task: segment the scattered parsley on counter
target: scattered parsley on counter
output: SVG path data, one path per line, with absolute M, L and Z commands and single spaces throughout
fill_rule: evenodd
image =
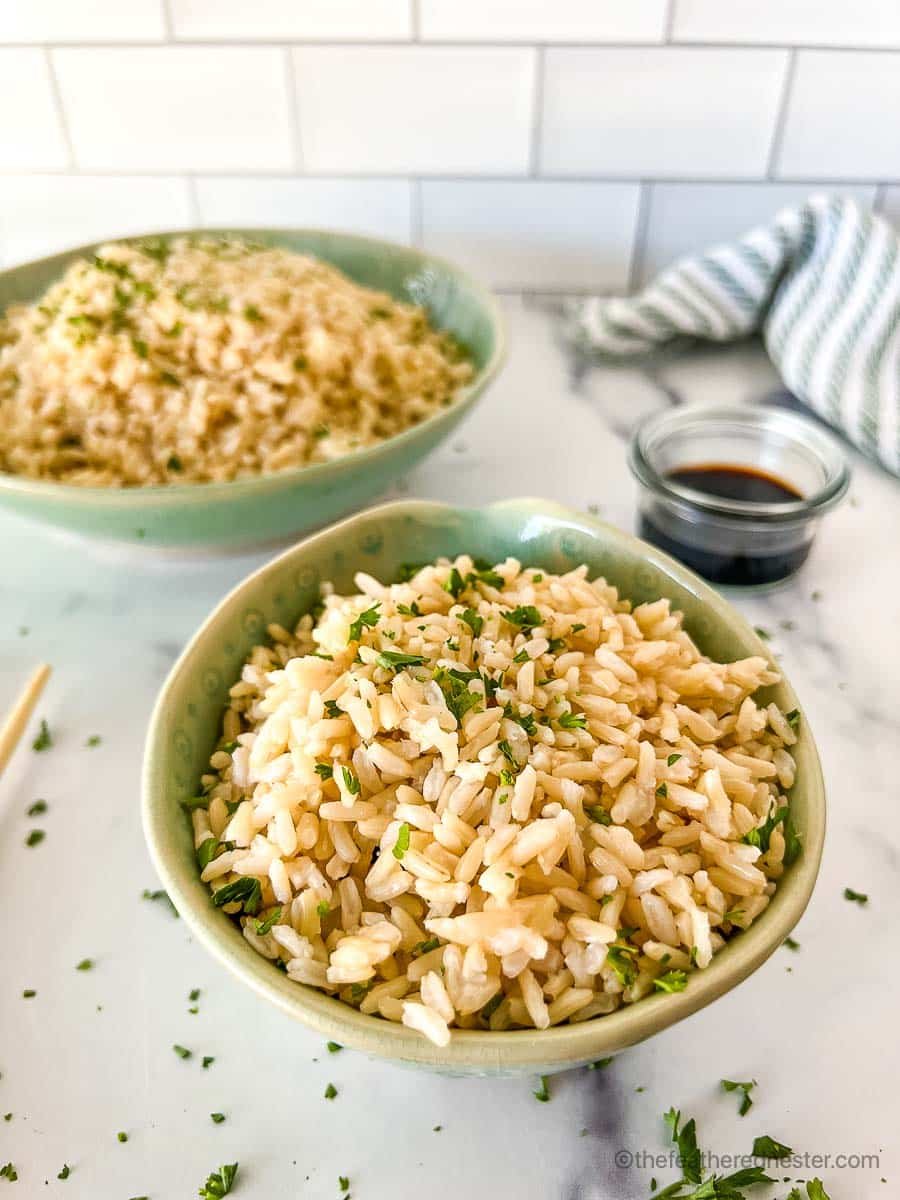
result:
M 50 748 L 53 744 L 53 739 L 48 724 L 43 718 L 40 723 L 39 732 L 32 744 L 33 751 L 40 752 Z
M 15 1168 L 12 1162 L 7 1162 L 0 1170 L 0 1178 L 5 1178 L 10 1182 L 14 1182 L 18 1180 L 18 1176 Z
M 800 943 L 790 936 L 785 938 L 782 944 L 787 948 L 793 951 L 798 951 L 800 948 Z
M 93 969 L 95 961 L 89 958 L 85 958 L 76 965 L 76 970 L 81 971 L 87 971 Z
M 614 1056 L 608 1056 L 587 1065 L 587 1070 L 591 1071 L 603 1069 L 610 1065 L 614 1060 Z
M 186 1060 L 192 1057 L 192 1051 L 178 1044 L 174 1044 L 172 1048 L 175 1053 L 181 1058 Z
M 122 1130 L 117 1133 L 117 1139 L 119 1143 L 126 1143 L 128 1140 L 128 1134 Z
M 46 836 L 45 831 L 38 829 L 33 829 L 28 835 L 25 841 L 25 846 L 32 847 L 41 843 Z
M 215 1062 L 215 1058 L 211 1056 L 204 1056 L 202 1059 L 202 1069 L 209 1069 L 207 1068 Z
M 721 1084 L 722 1088 L 727 1092 L 733 1092 L 740 1091 L 742 1095 L 739 1107 L 739 1115 L 743 1117 L 749 1111 L 753 1104 L 750 1093 L 757 1084 L 756 1080 L 742 1082 L 722 1079 Z
M 869 898 L 867 894 L 860 893 L 849 887 L 846 887 L 843 892 L 843 896 L 845 900 L 858 903 L 862 906 L 867 904 Z
M 173 916 L 177 919 L 179 916 L 174 904 L 166 891 L 162 889 L 152 890 L 148 889 L 144 889 L 142 893 L 142 899 L 150 901 L 161 901 L 169 906 Z
M 754 1139 L 752 1153 L 754 1157 L 779 1160 L 790 1157 L 793 1152 L 792 1148 L 776 1141 L 766 1134 Z
M 764 640 L 771 640 L 771 633 L 763 627 L 755 626 L 754 631 L 757 635 L 759 637 Z
M 13 1114 L 12 1112 L 7 1112 L 9 1113 L 4 1114 L 4 1121 L 9 1122 L 12 1120 Z
M 238 1172 L 239 1163 L 221 1165 L 218 1171 L 210 1174 L 205 1183 L 199 1190 L 200 1200 L 219 1200 L 230 1192 Z
M 211 1120 L 216 1124 L 222 1124 L 226 1119 L 225 1114 L 220 1112 L 210 1113 Z
M 38 799 L 30 805 L 26 812 L 27 816 L 32 817 L 45 814 L 48 810 L 48 806 L 46 801 L 42 799 Z
M 101 745 L 102 739 L 99 735 L 92 735 L 87 738 L 85 745 L 91 748 Z
M 199 998 L 201 994 L 201 989 L 197 988 L 193 988 L 190 992 L 188 997 L 190 1002 L 196 1002 Z
M 64 1163 L 62 1168 L 58 1174 L 56 1179 L 62 1180 L 66 1180 L 70 1176 L 71 1170 L 68 1164 Z
M 664 1120 L 671 1130 L 671 1140 L 678 1150 L 680 1166 L 685 1180 L 698 1185 L 701 1181 L 702 1160 L 696 1137 L 696 1123 L 693 1117 L 681 1127 L 681 1111 L 671 1107 L 664 1115 Z
M 539 1076 L 539 1088 L 533 1092 L 534 1098 L 541 1102 L 549 1102 L 551 1098 L 548 1085 L 548 1081 L 546 1076 Z
M 32 989 L 25 989 L 22 994 L 23 998 L 29 999 L 30 998 L 34 998 L 37 994 L 36 990 Z
M 326 1088 L 324 1094 L 324 1098 L 328 1100 L 334 1099 L 339 1094 L 333 1083 L 329 1083 Z
M 349 1190 L 349 1177 L 339 1176 L 338 1178 L 339 1190 L 343 1191 L 345 1192 Z
M 333 1041 L 329 1041 L 326 1043 L 326 1047 L 329 1053 L 333 1054 L 342 1051 L 344 1047 L 340 1044 Z

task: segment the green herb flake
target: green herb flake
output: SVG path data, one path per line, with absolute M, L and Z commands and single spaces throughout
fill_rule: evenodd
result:
M 326 1088 L 324 1094 L 324 1099 L 331 1100 L 337 1097 L 338 1091 L 333 1083 L 329 1083 Z
M 413 601 L 412 605 L 406 605 L 399 602 L 396 606 L 399 613 L 405 616 L 412 617 L 420 617 L 422 614 L 417 602 Z
M 474 637 L 480 636 L 484 625 L 484 619 L 473 608 L 466 608 L 463 613 L 459 614 L 459 619 L 470 628 Z
M 45 839 L 46 835 L 45 831 L 38 829 L 32 829 L 25 840 L 25 845 L 29 847 L 33 847 L 39 844 Z
M 468 686 L 469 680 L 480 677 L 474 672 L 470 674 L 438 666 L 434 673 L 434 679 L 442 691 L 448 708 L 459 724 L 467 712 L 482 703 L 482 697 L 479 693 L 471 691 Z
M 587 1065 L 587 1070 L 591 1071 L 604 1069 L 614 1061 L 614 1056 L 609 1056 L 591 1063 Z
M 189 993 L 188 1000 L 193 1003 L 197 1001 L 201 994 L 201 988 L 193 988 Z
M 673 765 L 682 758 L 682 754 L 678 753 L 673 753 L 667 756 L 667 766 L 671 767 Z
M 727 1092 L 741 1092 L 741 1097 L 739 1108 L 739 1114 L 742 1118 L 752 1108 L 753 1101 L 750 1094 L 752 1090 L 757 1084 L 757 1080 L 743 1081 L 736 1081 L 723 1079 L 720 1081 L 723 1089 Z
M 608 811 L 598 804 L 585 806 L 584 811 L 591 821 L 606 826 L 612 825 L 612 817 Z
M 822 1181 L 818 1178 L 814 1178 L 806 1183 L 806 1187 L 808 1200 L 831 1200 L 825 1190 Z
M 541 625 L 542 619 L 540 612 L 534 605 L 521 605 L 501 614 L 505 621 L 523 630 L 529 630 Z
M 252 304 L 245 304 L 243 311 L 243 315 L 245 319 L 251 322 L 259 322 L 263 321 L 263 316 L 258 307 Z
M 558 719 L 558 724 L 560 728 L 568 730 L 579 729 L 585 729 L 587 719 L 585 714 L 579 713 L 568 712 L 562 714 Z
M 17 1172 L 12 1162 L 8 1162 L 1 1167 L 0 1168 L 0 1178 L 5 1178 L 10 1182 L 14 1182 L 18 1180 Z
M 512 751 L 509 741 L 505 739 L 503 739 L 498 742 L 498 747 L 506 760 L 514 767 L 517 767 L 518 765 Z
M 668 798 L 668 789 L 667 782 L 663 781 L 656 787 L 655 795 L 661 798 Z
M 212 902 L 215 907 L 221 907 L 228 904 L 237 902 L 241 904 L 241 910 L 248 915 L 254 915 L 258 912 L 261 902 L 261 885 L 258 878 L 251 876 L 244 876 L 219 889 L 211 897 Z
M 801 714 L 799 709 L 796 708 L 783 715 L 791 728 L 795 730 L 798 728 L 800 722 Z
M 788 805 L 777 807 L 773 804 L 767 817 L 761 825 L 749 831 L 743 836 L 742 841 L 747 844 L 758 847 L 763 855 L 769 851 L 771 836 L 777 825 L 787 818 L 789 811 Z
M 346 1192 L 349 1188 L 349 1177 L 343 1176 L 338 1177 L 339 1190 Z
M 664 1120 L 670 1128 L 672 1142 L 677 1147 L 680 1167 L 686 1181 L 697 1184 L 701 1183 L 702 1158 L 696 1137 L 696 1123 L 693 1117 L 681 1127 L 681 1112 L 673 1108 L 664 1114 Z
M 25 989 L 22 993 L 23 998 L 29 999 L 34 998 L 37 994 L 36 990 L 32 989 Z
M 348 638 L 348 644 L 361 641 L 363 628 L 373 628 L 377 625 L 380 618 L 379 612 L 380 602 L 376 602 L 372 607 L 359 613 L 349 627 Z
M 335 700 L 326 700 L 324 706 L 326 715 L 331 719 L 337 719 L 343 716 L 343 710 L 341 710 Z
M 70 1167 L 64 1163 L 62 1168 L 57 1175 L 57 1179 L 61 1180 L 65 1180 L 69 1178 L 71 1171 Z
M 330 1054 L 334 1054 L 343 1050 L 343 1046 L 337 1042 L 331 1041 L 326 1042 L 326 1048 Z
M 76 970 L 81 971 L 87 971 L 92 970 L 95 964 L 93 959 L 85 958 L 76 965 Z
M 174 1044 L 172 1048 L 175 1053 L 181 1058 L 186 1060 L 192 1057 L 192 1051 L 178 1044 Z
M 548 1080 L 546 1076 L 539 1076 L 539 1087 L 533 1092 L 534 1098 L 541 1102 L 549 1102 L 551 1097 L 548 1085 Z
M 323 900 L 318 903 L 316 907 L 316 911 L 319 917 L 323 919 L 327 917 L 330 911 L 330 907 L 327 900 Z
M 12 1111 L 4 1114 L 4 1118 L 3 1118 L 5 1122 L 11 1122 L 13 1115 Z
M 211 836 L 203 841 L 196 852 L 197 860 L 201 871 L 218 856 L 219 850 L 222 845 L 215 837 Z
M 416 958 L 428 953 L 438 948 L 441 944 L 439 937 L 432 937 L 416 944 L 411 952 L 411 957 Z
M 117 1139 L 119 1143 L 126 1143 L 128 1140 L 128 1134 L 122 1130 L 117 1133 Z
M 653 982 L 654 988 L 658 991 L 666 993 L 674 993 L 684 991 L 687 986 L 687 974 L 684 970 L 673 969 L 655 978 Z
M 849 887 L 845 887 L 843 891 L 843 896 L 845 900 L 857 903 L 861 906 L 867 905 L 869 899 L 868 895 L 856 891 Z
M 420 666 L 425 664 L 426 660 L 423 656 L 394 651 L 380 651 L 376 656 L 375 660 L 378 666 L 386 670 L 395 671 L 402 667 L 411 666 Z
M 32 749 L 36 752 L 41 752 L 49 748 L 53 745 L 53 738 L 46 720 L 42 719 L 40 722 L 39 731 L 32 744 Z
M 793 1152 L 792 1148 L 779 1142 L 767 1135 L 755 1137 L 753 1144 L 752 1155 L 759 1158 L 780 1160 L 791 1156 Z
M 447 579 L 442 586 L 456 601 L 465 589 L 466 584 L 458 569 L 454 566 L 450 571 Z
M 210 1117 L 214 1124 L 219 1124 L 223 1123 L 226 1119 L 225 1114 L 218 1112 L 210 1113 Z
M 261 921 L 257 920 L 255 923 L 255 931 L 258 936 L 264 936 L 268 934 L 274 925 L 280 921 L 282 914 L 282 909 L 279 907 L 274 909 Z
M 394 857 L 398 860 L 402 860 L 410 844 L 410 826 L 405 822 L 400 825 L 392 852 Z
M 790 950 L 795 952 L 800 950 L 800 943 L 792 937 L 788 936 L 784 940 L 782 944 L 783 945 Z
M 200 1200 L 218 1200 L 230 1193 L 238 1172 L 239 1163 L 221 1165 L 218 1172 L 211 1173 L 199 1190 Z
M 361 789 L 360 783 L 353 771 L 347 765 L 341 765 L 341 774 L 345 788 L 349 795 L 354 796 L 359 794 Z
M 634 947 L 620 944 L 611 944 L 608 949 L 605 962 L 613 971 L 623 988 L 627 988 L 634 983 L 637 976 L 637 970 L 632 957 L 638 953 Z
M 759 637 L 764 640 L 771 640 L 771 633 L 763 627 L 758 626 L 754 626 L 754 631 L 757 635 Z
M 215 1059 L 213 1056 L 204 1056 L 202 1059 L 202 1069 L 207 1069 L 214 1063 Z

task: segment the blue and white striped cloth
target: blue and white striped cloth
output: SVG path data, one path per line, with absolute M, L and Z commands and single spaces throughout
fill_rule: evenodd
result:
M 799 208 L 784 210 L 767 226 L 752 231 L 734 242 L 677 262 L 637 296 L 629 299 L 594 298 L 579 304 L 574 314 L 573 337 L 586 352 L 604 358 L 629 358 L 684 338 L 726 343 L 760 331 L 769 354 L 789 390 L 866 454 L 900 476 L 900 238 L 885 220 L 862 212 L 852 200 L 817 195 Z

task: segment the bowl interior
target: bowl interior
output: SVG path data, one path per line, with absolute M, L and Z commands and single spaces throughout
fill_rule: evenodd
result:
M 667 596 L 684 612 L 686 628 L 707 655 L 725 661 L 768 651 L 744 620 L 716 592 L 661 552 L 611 527 L 542 501 L 510 501 L 481 510 L 463 510 L 426 502 L 400 502 L 367 511 L 305 540 L 245 580 L 213 611 L 176 664 L 160 696 L 150 725 L 144 765 L 144 819 L 146 836 L 160 876 L 180 912 L 211 951 L 235 973 L 283 1009 L 334 1040 L 386 1057 L 453 1070 L 483 1072 L 554 1069 L 585 1062 L 643 1039 L 706 1004 L 747 976 L 779 945 L 802 914 L 813 888 L 824 835 L 824 793 L 816 749 L 804 719 L 796 750 L 797 781 L 791 795 L 792 815 L 805 849 L 786 871 L 771 904 L 756 922 L 721 951 L 705 971 L 693 974 L 685 992 L 650 997 L 593 1021 L 541 1031 L 454 1031 L 450 1046 L 441 1050 L 405 1027 L 363 1015 L 339 1001 L 293 982 L 253 951 L 231 920 L 210 905 L 208 889 L 199 879 L 189 821 L 179 803 L 193 794 L 216 740 L 229 689 L 250 649 L 262 639 L 269 621 L 289 626 L 316 603 L 320 582 L 331 580 L 338 590 L 352 589 L 354 572 L 362 570 L 386 581 L 396 578 L 401 564 L 467 553 L 498 561 L 511 554 L 524 563 L 561 573 L 585 562 L 636 602 Z M 785 680 L 767 691 L 786 710 L 799 703 Z

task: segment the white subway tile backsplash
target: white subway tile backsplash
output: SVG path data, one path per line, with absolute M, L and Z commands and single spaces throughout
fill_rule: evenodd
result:
M 513 5 L 507 0 L 421 0 L 421 31 L 423 39 L 468 41 L 472 40 L 525 41 L 662 42 L 664 35 L 667 0 L 555 0 L 551 5 L 545 0 L 519 0 Z
M 323 227 L 376 236 L 404 243 L 411 241 L 411 184 L 406 180 L 298 178 L 283 179 L 238 177 L 232 178 L 208 177 L 196 180 L 196 190 L 202 223 L 211 226 Z
M 126 48 L 63 48 L 52 52 L 78 167 L 100 170 L 170 170 L 285 169 L 293 166 L 284 52 L 276 47 L 168 47 Z
M 0 0 L 0 42 L 110 42 L 136 40 L 161 40 L 165 34 L 162 0 L 83 0 L 75 4 L 70 0 Z
M 170 0 L 175 37 L 195 39 L 212 38 L 258 40 L 285 38 L 321 40 L 328 39 L 404 40 L 411 36 L 411 0 L 253 0 L 252 4 L 244 0 Z
M 1 48 L 0 53 L 0 169 L 40 169 L 62 167 L 67 163 L 67 151 L 54 101 L 51 80 L 45 55 L 42 50 L 27 48 Z
M 894 46 L 900 44 L 900 5 L 894 0 L 790 0 L 675 0 L 672 40 L 741 43 L 796 44 L 864 46 Z
M 897 127 L 897 113 L 900 108 L 900 52 L 799 51 L 787 110 L 785 129 L 776 174 L 787 178 L 831 177 L 837 179 L 900 178 L 900 138 Z
M 801 204 L 812 194 L 823 191 L 853 196 L 864 207 L 871 208 L 875 197 L 875 185 L 850 187 L 826 184 L 729 183 L 667 184 L 651 184 L 648 190 L 645 234 L 639 283 L 645 283 L 660 270 L 686 254 L 695 253 L 732 239 L 757 226 L 770 222 L 782 208 Z
M 441 181 L 422 183 L 422 228 L 424 249 L 453 259 L 493 286 L 507 288 L 557 288 L 619 290 L 627 288 L 639 207 L 639 185 L 541 181 Z
M 126 235 L 194 225 L 186 179 L 174 177 L 115 177 L 42 175 L 4 176 L 0 185 L 0 248 L 5 265 L 38 257 L 87 242 Z
M 549 49 L 546 53 L 541 169 L 552 174 L 648 175 L 666 177 L 764 177 L 788 58 L 787 51 L 769 50 L 670 48 L 583 48 Z
M 533 49 L 500 47 L 306 47 L 294 50 L 299 125 L 304 167 L 312 172 L 409 173 L 429 174 L 463 172 L 501 174 L 524 173 L 528 164 L 535 63 Z

